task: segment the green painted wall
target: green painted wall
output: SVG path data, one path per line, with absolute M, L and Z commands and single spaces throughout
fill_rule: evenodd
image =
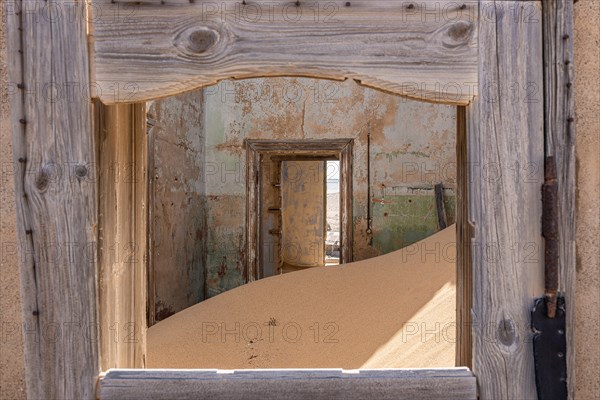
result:
M 304 78 L 264 78 L 235 81 L 225 81 L 203 90 L 204 102 L 204 160 L 201 180 L 204 186 L 206 221 L 205 287 L 208 298 L 242 284 L 245 258 L 246 188 L 245 139 L 323 139 L 344 138 L 353 139 L 353 256 L 355 260 L 370 258 L 403 247 L 435 232 L 437 225 L 433 196 L 433 185 L 442 182 L 447 190 L 449 220 L 454 212 L 456 107 L 419 102 L 360 86 L 353 81 L 337 82 Z M 371 142 L 370 177 L 372 198 L 368 199 L 367 142 L 369 133 Z M 367 219 L 370 202 L 372 207 L 372 236 L 368 232 Z M 383 205 L 376 202 L 383 196 L 386 200 Z
M 435 197 L 430 190 L 430 194 L 391 195 L 373 202 L 373 245 L 382 255 L 410 245 L 423 239 L 438 231 L 438 220 Z M 455 223 L 455 195 L 446 193 L 444 200 L 448 224 Z

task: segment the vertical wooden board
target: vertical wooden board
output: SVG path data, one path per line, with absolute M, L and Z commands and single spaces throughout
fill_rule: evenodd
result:
M 349 140 L 340 153 L 340 225 L 341 223 L 340 241 L 341 245 L 340 264 L 352 262 L 354 258 L 353 247 L 353 240 L 354 236 L 353 231 L 354 224 L 353 213 L 353 176 L 354 140 Z
M 575 290 L 576 278 L 575 227 L 575 176 L 576 170 L 575 159 L 575 137 L 573 79 L 573 2 L 566 0 L 547 0 L 543 2 L 545 87 L 545 127 L 546 155 L 555 157 L 556 162 L 559 196 L 558 203 L 559 255 L 559 290 L 565 297 L 567 325 L 567 362 L 569 398 L 573 399 L 575 391 Z
M 134 314 L 131 319 L 134 323 L 134 339 L 129 341 L 131 351 L 128 355 L 128 364 L 135 368 L 144 368 L 146 357 L 146 334 L 148 325 L 147 314 L 148 290 L 147 286 L 148 264 L 148 194 L 148 173 L 146 119 L 146 103 L 141 103 L 131 104 L 132 116 L 133 146 L 134 150 L 132 155 L 134 169 L 132 214 L 133 224 L 132 240 L 133 244 L 133 267 L 134 281 L 131 298 Z
M 246 197 L 246 239 L 247 243 L 246 248 L 247 260 L 244 272 L 245 282 L 251 282 L 262 277 L 259 269 L 258 260 L 262 259 L 262 254 L 260 246 L 261 241 L 260 224 L 260 208 L 261 188 L 259 184 L 260 158 L 259 152 L 249 142 L 245 141 L 246 151 L 246 190 L 247 188 Z
M 99 147 L 99 272 L 99 305 L 101 364 L 102 371 L 113 367 L 131 368 L 144 366 L 146 319 L 146 275 L 145 252 L 146 239 L 145 220 L 145 137 L 145 104 L 106 106 L 96 104 Z
M 468 197 L 469 184 L 468 177 L 467 139 L 466 134 L 467 125 L 466 116 L 466 108 L 458 106 L 457 111 L 456 151 L 457 159 L 456 223 L 457 237 L 457 319 L 456 365 L 472 368 L 472 352 L 471 311 L 473 303 L 473 276 L 471 248 L 471 233 L 468 215 L 469 208 Z
M 11 98 L 15 159 L 21 159 L 21 172 L 15 175 L 21 264 L 27 390 L 28 398 L 65 398 L 92 399 L 99 370 L 96 289 L 96 262 L 97 192 L 95 142 L 92 127 L 90 96 L 87 92 L 89 81 L 89 66 L 83 1 L 65 2 L 52 1 L 41 4 L 35 0 L 7 3 L 8 10 L 9 58 L 11 62 L 11 79 L 24 85 L 19 95 Z M 47 18 L 47 6 L 59 11 L 55 18 Z
M 474 294 L 473 301 L 473 370 L 478 380 L 480 399 L 533 399 L 537 397 L 535 385 L 530 323 L 530 312 L 534 299 L 543 293 L 543 264 L 541 236 L 541 185 L 543 181 L 543 76 L 541 6 L 540 1 L 509 1 L 485 0 L 480 3 L 479 70 L 480 95 L 468 109 L 469 218 L 473 225 L 472 256 Z
M 269 232 L 281 231 L 281 226 L 282 222 L 281 213 L 280 171 L 281 167 L 281 162 L 277 161 L 272 161 L 269 155 L 267 153 L 262 157 L 259 172 L 259 182 L 261 197 L 259 204 L 260 209 L 258 215 L 260 216 L 258 219 L 260 234 L 261 262 L 260 267 L 259 276 L 264 278 L 278 274 L 280 270 L 280 235 Z M 249 210 L 246 212 L 250 213 L 255 211 Z M 248 181 L 248 185 L 253 184 Z

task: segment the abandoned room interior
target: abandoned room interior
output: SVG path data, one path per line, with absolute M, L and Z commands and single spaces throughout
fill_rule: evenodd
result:
M 419 102 L 362 87 L 352 81 L 340 82 L 302 78 L 265 78 L 257 80 L 224 81 L 216 86 L 151 102 L 148 106 L 148 137 L 151 155 L 152 200 L 154 295 L 155 317 L 157 321 L 198 302 L 243 284 L 247 280 L 246 217 L 260 216 L 261 243 L 254 243 L 263 250 L 258 278 L 279 274 L 282 269 L 304 266 L 322 266 L 333 254 L 324 250 L 327 244 L 339 254 L 340 235 L 348 235 L 351 251 L 345 262 L 362 260 L 401 249 L 440 230 L 434 185 L 443 184 L 444 228 L 454 223 L 456 168 L 456 107 Z M 347 232 L 340 232 L 340 155 L 342 146 L 349 146 L 350 167 L 342 174 L 350 177 L 343 200 L 350 223 Z M 262 151 L 256 171 L 247 171 L 247 147 L 269 141 L 270 149 Z M 247 191 L 260 184 L 260 210 L 247 208 Z
M 444 261 L 439 258 L 440 243 L 419 242 L 440 231 L 454 229 L 456 202 L 456 106 L 433 104 L 409 99 L 365 87 L 352 80 L 342 81 L 284 77 L 221 81 L 218 85 L 147 103 L 148 175 L 150 183 L 149 222 L 151 229 L 149 275 L 150 326 L 168 319 L 148 331 L 148 363 L 150 367 L 190 368 L 311 367 L 449 367 L 454 365 L 455 319 L 455 238 L 445 244 Z M 279 343 L 252 343 L 263 331 L 247 324 L 265 323 L 274 319 L 294 337 L 322 325 L 339 330 L 344 343 L 318 357 L 319 348 L 274 358 L 273 351 L 285 352 Z M 402 294 L 402 286 L 386 288 L 381 281 L 392 278 L 376 270 L 364 277 L 362 272 L 383 262 L 378 257 L 405 248 L 424 266 L 404 273 L 416 275 L 398 279 L 428 282 L 418 294 L 414 286 Z M 303 271 L 315 267 L 329 267 L 373 258 L 359 273 L 320 278 L 327 279 L 328 292 L 318 296 L 314 307 L 296 302 L 318 288 Z M 233 332 L 224 347 L 258 346 L 249 357 L 243 350 L 227 364 L 225 355 L 234 352 L 209 343 L 212 352 L 195 344 L 193 350 L 182 345 L 185 341 L 200 343 L 216 321 L 222 329 L 235 307 L 246 311 L 229 325 Z M 293 272 L 287 280 L 270 279 L 267 286 L 245 293 L 243 302 L 252 306 L 235 306 L 228 293 L 215 300 L 223 304 L 207 315 L 204 309 L 214 303 L 188 308 L 251 281 Z M 420 354 L 430 347 L 428 358 L 400 357 L 379 365 L 368 356 L 396 337 L 397 352 Z M 390 310 L 389 296 L 396 296 L 402 304 L 402 319 L 378 325 L 379 336 L 367 321 Z M 363 294 L 355 293 L 364 310 L 348 322 L 344 310 L 351 306 L 348 289 L 353 279 L 362 282 Z M 443 318 L 434 322 L 411 317 L 432 302 L 447 301 L 449 306 L 434 314 Z M 189 337 L 175 333 L 187 326 L 185 321 L 207 323 Z M 326 303 L 335 303 L 338 315 L 327 313 L 327 321 L 313 307 L 324 308 Z M 348 347 L 348 340 L 362 330 L 371 340 Z M 393 268 L 400 270 L 410 263 L 396 252 Z M 235 330 L 247 326 L 253 329 L 242 338 L 236 338 Z M 312 314 L 314 321 L 302 327 L 302 314 Z M 269 305 L 280 310 L 284 304 L 289 311 L 280 317 Z M 281 298 L 277 285 L 291 291 Z M 173 314 L 188 309 L 176 319 L 168 320 Z M 154 361 L 168 355 L 171 361 Z M 351 358 L 349 351 L 362 357 Z

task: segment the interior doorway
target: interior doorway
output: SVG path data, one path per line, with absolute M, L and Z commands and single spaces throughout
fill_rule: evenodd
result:
M 326 215 L 326 172 L 325 168 L 327 161 L 309 159 L 297 160 L 295 156 L 273 156 L 265 155 L 260 162 L 264 171 L 261 186 L 261 200 L 263 211 L 260 221 L 262 260 L 263 277 L 296 271 L 325 265 L 325 244 L 327 232 Z
M 299 159 L 296 155 L 276 156 L 264 155 L 261 159 L 262 174 L 261 191 L 262 216 L 259 222 L 262 241 L 262 272 L 264 277 L 301 270 L 308 268 L 340 264 L 340 238 L 342 234 L 340 222 L 340 197 L 339 160 L 332 156 L 330 160 L 314 160 L 310 157 Z
M 318 266 L 335 265 L 352 261 L 352 201 L 351 197 L 352 189 L 352 139 L 337 139 L 335 140 L 281 141 L 248 140 L 246 144 L 248 155 L 247 176 L 248 206 L 248 266 L 247 281 Z

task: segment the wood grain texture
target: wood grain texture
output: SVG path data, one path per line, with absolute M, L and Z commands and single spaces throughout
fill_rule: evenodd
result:
M 567 325 L 566 331 L 567 339 L 567 362 L 569 399 L 573 399 L 575 391 L 575 298 L 576 276 L 575 231 L 575 207 L 576 173 L 574 108 L 573 81 L 573 2 L 568 0 L 547 0 L 542 3 L 543 9 L 545 94 L 545 153 L 555 157 L 557 169 L 558 192 L 559 288 L 565 298 Z
M 89 83 L 89 68 L 85 18 L 68 19 L 65 15 L 84 15 L 84 1 L 65 2 L 49 1 L 44 6 L 62 10 L 57 18 L 47 18 L 47 10 L 36 0 L 6 3 L 9 44 L 10 80 L 24 85 L 19 93 L 11 97 L 15 162 L 19 158 L 19 172 L 15 174 L 18 232 L 21 255 L 21 298 L 23 310 L 27 397 L 34 399 L 48 398 L 92 399 L 99 370 L 96 283 L 97 194 L 95 140 L 92 129 L 91 104 L 88 96 L 82 95 Z
M 146 320 L 146 267 L 145 260 L 146 238 L 145 201 L 146 181 L 145 104 L 127 104 L 111 106 L 96 104 L 99 154 L 99 234 L 98 246 L 99 305 L 101 369 L 144 367 Z
M 467 146 L 467 116 L 465 107 L 459 106 L 457 110 L 456 152 L 457 158 L 456 221 L 457 238 L 457 313 L 456 318 L 457 330 L 456 353 L 456 366 L 472 367 L 472 352 L 471 311 L 473 304 L 473 275 L 471 247 L 471 232 L 468 215 L 469 209 L 468 195 L 469 185 L 469 170 Z
M 338 399 L 342 400 L 359 399 L 430 400 L 441 399 L 476 400 L 476 380 L 467 368 L 448 369 L 344 371 L 340 370 L 245 370 L 227 371 L 205 370 L 110 370 L 100 382 L 100 400 L 125 399 L 188 399 L 209 398 L 214 400 L 225 399 L 254 399 L 258 400 L 281 399 L 297 400 L 304 399 Z
M 530 313 L 534 299 L 543 294 L 543 264 L 541 234 L 541 185 L 543 181 L 543 75 L 541 5 L 539 1 L 509 1 L 485 0 L 480 3 L 479 48 L 479 76 L 480 94 L 467 109 L 467 144 L 469 171 L 469 219 L 473 227 L 472 243 L 473 293 L 472 323 L 473 353 L 473 372 L 477 378 L 480 399 L 536 399 L 530 320 Z
M 452 1 L 424 0 L 412 3 L 394 0 L 366 0 L 333 2 L 301 1 L 298 7 L 295 2 L 265 2 L 230 0 L 217 2 L 197 1 L 185 4 L 146 2 L 121 4 L 106 0 L 94 0 L 93 36 L 95 81 L 98 85 L 98 96 L 104 103 L 131 102 L 163 97 L 213 84 L 223 79 L 289 75 L 336 79 L 355 79 L 368 86 L 423 100 L 453 104 L 468 104 L 477 90 L 477 0 Z

